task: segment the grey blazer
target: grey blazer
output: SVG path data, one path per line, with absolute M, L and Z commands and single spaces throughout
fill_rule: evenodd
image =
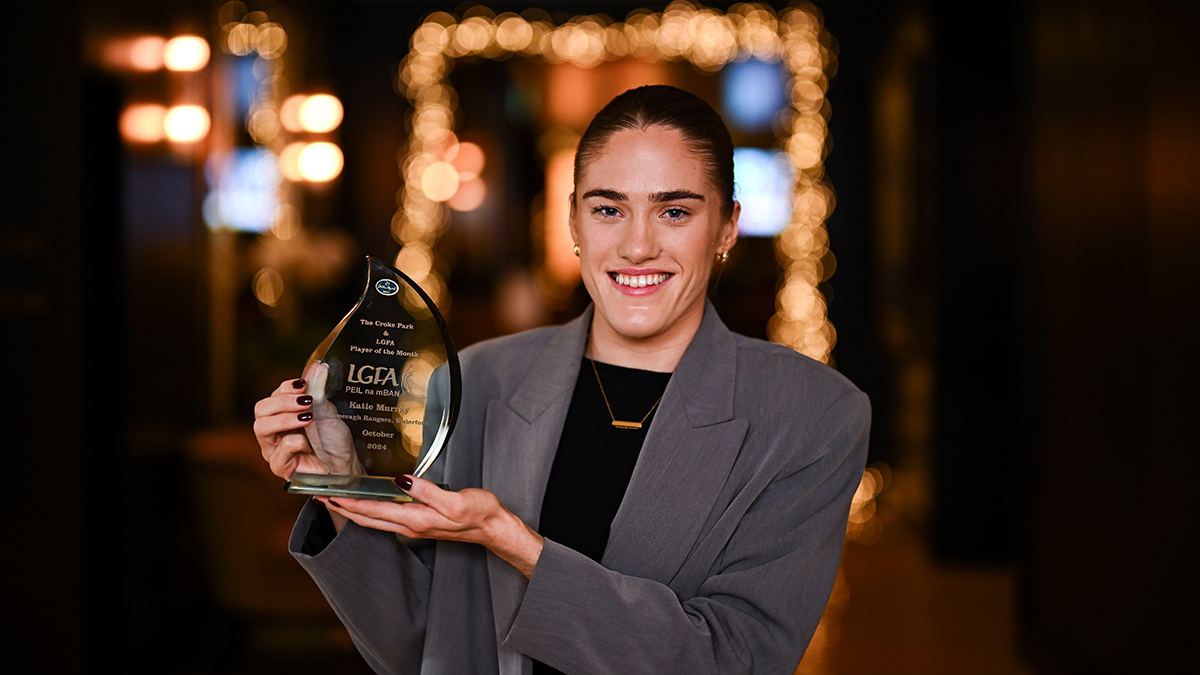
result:
M 615 519 L 601 564 L 548 539 L 530 581 L 481 546 L 450 542 L 413 541 L 349 524 L 316 556 L 298 552 L 321 506 L 310 502 L 301 514 L 289 545 L 348 628 L 362 655 L 376 671 L 386 673 L 530 675 L 532 656 L 567 673 L 793 673 L 810 639 L 830 594 L 841 554 L 849 505 L 865 464 L 870 414 L 868 398 L 838 373 L 789 349 L 731 333 L 708 304 L 701 327 L 670 380 Z M 461 417 L 445 453 L 428 475 L 456 489 L 475 485 L 493 491 L 509 509 L 536 530 L 543 495 L 579 370 L 592 315 L 591 308 L 571 323 L 480 343 L 461 352 L 464 389 Z

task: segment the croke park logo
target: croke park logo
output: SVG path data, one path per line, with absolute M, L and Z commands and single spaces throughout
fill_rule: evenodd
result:
M 376 290 L 381 294 L 385 296 L 393 296 L 398 292 L 399 286 L 396 282 L 390 279 L 380 279 L 375 285 Z

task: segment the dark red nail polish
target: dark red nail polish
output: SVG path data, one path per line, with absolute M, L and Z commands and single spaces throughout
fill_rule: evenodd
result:
M 402 475 L 395 478 L 394 481 L 399 488 L 406 491 L 412 488 L 413 484 L 412 479 L 407 476 Z
M 301 421 L 308 421 L 313 419 L 313 412 L 303 412 L 298 415 L 298 419 Z
M 306 381 L 303 378 L 294 380 L 291 384 L 293 388 L 297 389 L 301 389 L 306 385 Z
M 311 395 L 302 395 L 297 398 L 297 404 L 304 406 L 312 405 L 313 399 Z

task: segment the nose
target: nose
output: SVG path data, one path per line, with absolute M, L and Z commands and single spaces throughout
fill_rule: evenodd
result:
M 643 214 L 629 220 L 624 230 L 618 251 L 620 256 L 634 264 L 655 258 L 658 254 L 658 244 L 654 224 L 649 216 Z

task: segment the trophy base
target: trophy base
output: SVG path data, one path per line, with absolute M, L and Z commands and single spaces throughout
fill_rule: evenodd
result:
M 370 476 L 326 474 L 294 473 L 287 483 L 286 488 L 288 493 L 327 497 L 342 497 L 358 499 L 367 499 L 405 503 L 415 501 L 412 497 L 404 493 L 394 482 L 392 478 Z M 447 489 L 445 485 L 438 486 Z

